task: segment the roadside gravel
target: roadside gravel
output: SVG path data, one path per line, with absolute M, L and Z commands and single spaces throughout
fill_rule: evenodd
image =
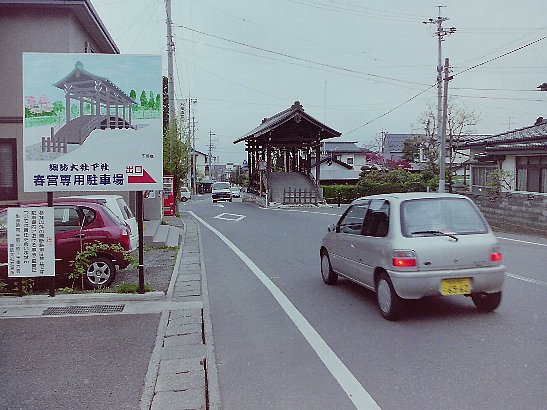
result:
M 154 290 L 159 291 L 167 292 L 176 260 L 179 248 L 169 247 L 163 247 L 157 248 L 145 246 L 144 255 L 144 275 L 145 283 L 149 284 Z M 138 284 L 139 282 L 139 269 L 131 266 L 123 270 L 118 270 L 112 288 L 124 282 Z M 173 216 L 174 217 L 164 217 L 165 223 L 183 229 L 183 224 L 181 218 Z M 179 242 L 179 246 L 182 246 L 182 239 L 184 234 L 182 233 Z M 134 255 L 138 257 L 138 252 Z

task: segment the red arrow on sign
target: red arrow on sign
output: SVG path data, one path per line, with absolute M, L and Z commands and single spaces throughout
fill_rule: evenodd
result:
M 128 183 L 155 183 L 156 181 L 148 174 L 146 170 L 142 169 L 142 175 L 128 175 Z

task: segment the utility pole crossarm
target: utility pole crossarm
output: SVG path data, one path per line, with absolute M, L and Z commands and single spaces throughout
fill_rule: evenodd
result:
M 441 16 L 441 8 L 445 6 L 437 6 L 439 11 L 437 19 L 430 18 L 422 23 L 427 24 L 437 24 L 437 30 L 435 34 L 438 38 L 438 53 L 437 76 L 436 80 L 437 88 L 437 124 L 436 128 L 437 134 L 437 139 L 443 148 L 440 147 L 439 154 L 439 183 L 438 192 L 445 192 L 445 180 L 444 169 L 445 153 L 443 149 L 445 145 L 442 135 L 441 124 L 443 121 L 442 98 L 442 75 L 443 71 L 442 58 L 442 41 L 444 41 L 444 37 L 455 32 L 457 28 L 453 27 L 445 30 L 442 26 L 443 22 L 447 21 L 449 18 Z

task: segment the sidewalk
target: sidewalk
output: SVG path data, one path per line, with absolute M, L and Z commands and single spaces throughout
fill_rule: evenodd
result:
M 143 294 L 92 293 L 88 294 L 59 294 L 53 298 L 43 295 L 31 295 L 23 297 L 0 297 L 0 313 L 4 318 L 37 317 L 43 316 L 46 310 L 59 310 L 59 314 L 128 314 L 161 313 L 156 336 L 156 342 L 149 361 L 140 403 L 140 410 L 171 410 L 220 409 L 220 402 L 211 324 L 206 275 L 204 268 L 202 248 L 198 224 L 188 213 L 182 212 L 180 218 L 172 219 L 171 223 L 182 226 L 182 240 L 166 294 L 160 291 L 150 292 Z M 119 307 L 122 310 L 107 310 Z M 166 271 L 167 278 L 170 272 Z
M 176 264 L 166 297 L 167 306 L 174 305 L 163 309 L 158 330 L 156 342 L 150 361 L 140 406 L 141 410 L 200 409 L 219 409 L 218 381 L 213 346 L 210 312 L 199 228 L 195 220 L 186 213 L 182 213 L 183 228 L 182 241 Z

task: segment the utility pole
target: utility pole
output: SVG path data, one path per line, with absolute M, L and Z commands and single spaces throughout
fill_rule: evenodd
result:
M 173 63 L 174 43 L 172 37 L 171 5 L 171 0 L 166 0 L 165 3 L 167 19 L 166 21 L 167 27 L 167 45 L 168 67 L 168 87 L 169 109 L 169 127 L 176 121 L 175 114 L 175 93 L 174 89 L 173 68 Z M 172 161 L 173 153 L 173 145 L 170 139 L 169 144 L 169 157 Z
M 436 129 L 437 133 L 437 139 L 440 141 L 442 137 L 440 131 L 442 119 L 442 74 L 443 70 L 442 61 L 442 48 L 441 46 L 445 36 L 455 32 L 457 28 L 452 27 L 446 30 L 441 26 L 443 22 L 450 19 L 446 17 L 441 17 L 441 8 L 446 6 L 437 6 L 439 11 L 437 19 L 429 19 L 423 22 L 425 24 L 437 24 L 437 30 L 435 34 L 438 38 L 438 54 L 437 77 L 437 125 Z M 445 175 L 440 170 L 439 177 L 439 183 L 438 192 L 445 192 Z M 445 160 L 445 153 L 440 150 L 439 157 L 439 164 Z M 445 165 L 443 165 L 442 167 L 444 172 Z M 441 144 L 445 144 L 441 140 Z
M 195 119 L 193 110 L 192 105 L 197 103 L 197 99 L 190 98 L 190 95 L 187 100 L 187 109 L 188 131 L 190 138 L 191 145 L 190 160 L 190 185 L 192 194 L 197 194 L 197 185 L 196 162 L 195 137 Z
M 194 115 L 192 115 L 192 127 L 191 131 L 192 135 L 192 141 L 193 163 L 193 173 L 194 177 L 193 182 L 193 193 L 197 195 L 197 167 L 196 160 L 195 139 L 195 124 L 196 124 Z
M 448 81 L 454 77 L 449 76 L 449 58 L 445 58 L 444 73 L 444 81 L 442 119 L 442 126 L 440 142 L 440 176 L 442 176 L 443 184 L 441 191 L 441 178 L 439 181 L 439 192 L 445 192 L 444 188 L 444 181 L 446 161 L 446 136 L 448 101 Z M 450 143 L 450 163 L 451 165 L 452 159 L 452 148 Z
M 209 135 L 208 155 L 208 160 L 207 158 L 208 166 L 208 175 L 211 176 L 212 174 L 212 169 L 211 165 L 212 159 L 212 150 L 214 147 L 214 145 L 212 143 L 212 136 L 217 135 L 210 130 Z

